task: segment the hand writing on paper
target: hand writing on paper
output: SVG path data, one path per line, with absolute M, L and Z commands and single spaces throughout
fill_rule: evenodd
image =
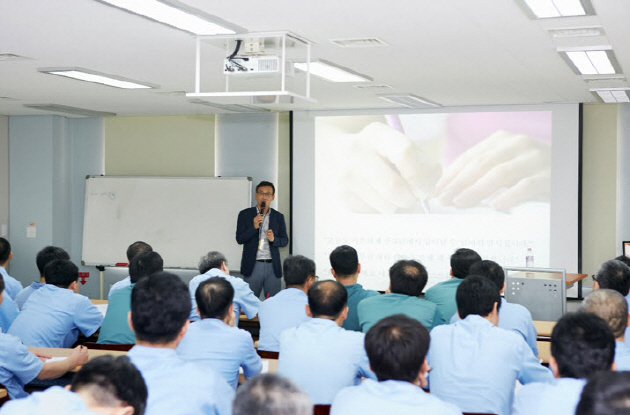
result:
M 481 205 L 482 201 L 487 199 L 489 206 L 497 210 L 506 210 L 524 202 L 532 200 L 549 201 L 551 169 L 551 148 L 549 143 L 535 140 L 528 136 L 501 131 L 497 131 L 462 154 L 447 168 L 436 186 L 439 199 L 444 205 L 453 205 L 460 208 L 466 208 Z

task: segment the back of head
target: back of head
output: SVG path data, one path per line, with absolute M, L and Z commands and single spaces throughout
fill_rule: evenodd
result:
M 195 293 L 195 297 L 201 318 L 213 318 L 222 319 L 226 316 L 233 301 L 234 295 L 234 289 L 230 282 L 224 278 L 218 277 L 212 277 L 202 282 L 198 287 Z
M 630 257 L 629 257 L 625 255 L 621 255 L 615 258 L 614 259 L 619 261 L 627 265 L 628 266 L 630 266 Z
M 412 296 L 419 296 L 426 285 L 428 278 L 427 272 L 424 266 L 416 260 L 398 260 L 389 270 L 391 288 L 391 293 L 402 294 Z
M 500 306 L 501 302 L 500 292 L 496 285 L 489 279 L 485 277 L 477 275 L 468 275 L 458 287 L 456 293 L 456 300 L 458 312 L 461 319 L 465 319 L 469 315 L 479 315 L 484 317 L 490 314 L 493 310 L 494 304 L 497 303 L 497 311 Z
M 138 282 L 141 278 L 159 272 L 163 272 L 163 260 L 159 253 L 152 251 L 143 251 L 134 256 L 129 265 L 130 280 L 132 284 Z
M 567 313 L 554 326 L 551 337 L 551 353 L 557 364 L 560 377 L 569 378 L 585 379 L 602 370 L 609 370 L 614 360 L 615 346 L 615 339 L 606 322 L 594 314 L 586 312 Z
M 78 267 L 75 264 L 68 260 L 60 259 L 49 262 L 44 269 L 44 275 L 46 284 L 54 285 L 62 288 L 66 288 L 75 281 L 78 281 L 79 273 Z
M 420 371 L 429 347 L 430 339 L 428 330 L 418 321 L 402 314 L 397 314 L 380 320 L 369 330 L 365 337 L 365 348 L 370 362 L 370 366 L 375 373 L 379 381 L 392 380 L 411 382 L 415 381 Z
M 309 277 L 315 277 L 316 267 L 314 261 L 301 255 L 293 255 L 295 256 L 290 256 L 285 259 L 283 265 L 283 274 L 285 282 L 287 286 L 300 286 L 304 285 Z
M 347 291 L 343 285 L 336 281 L 332 280 L 318 281 L 310 287 L 307 294 L 309 307 L 313 317 L 337 318 L 344 309 L 347 303 Z
M 11 245 L 7 239 L 2 237 L 0 237 L 0 264 L 3 264 L 8 261 L 9 257 L 11 253 Z
M 132 406 L 134 415 L 144 415 L 148 393 L 143 377 L 137 369 L 126 356 L 115 357 L 111 356 L 100 356 L 85 363 L 72 379 L 71 390 L 77 393 L 88 394 L 97 406 L 113 408 Z
M 331 265 L 336 275 L 339 277 L 351 276 L 357 273 L 359 261 L 357 252 L 353 247 L 346 245 L 341 245 L 334 249 L 331 253 L 329 257 Z
M 138 281 L 133 288 L 131 298 L 131 314 L 133 327 L 138 340 L 156 344 L 165 344 L 174 341 L 188 319 L 191 307 L 191 302 L 189 293 L 185 283 L 176 275 L 164 272 L 160 272 L 149 276 Z
M 619 372 L 613 371 L 606 371 L 595 374 L 587 383 L 582 392 L 581 397 L 576 409 L 576 415 L 626 415 L 630 414 L 630 372 L 624 371 Z
M 130 263 L 134 256 L 140 252 L 146 252 L 151 251 L 153 250 L 151 246 L 145 242 L 141 241 L 136 241 L 129 246 L 126 252 L 126 255 L 129 263 Z
M 198 267 L 200 274 L 203 274 L 210 270 L 215 268 L 220 269 L 224 261 L 227 265 L 227 260 L 224 254 L 217 251 L 210 251 L 200 259 Z
M 620 261 L 614 260 L 609 260 L 602 265 L 598 271 L 595 278 L 600 288 L 606 288 L 615 290 L 624 296 L 628 295 L 630 288 L 630 267 Z
M 3 293 L 5 289 L 5 285 L 4 280 L 2 275 L 0 275 L 0 294 L 4 294 Z
M 233 415 L 313 415 L 313 404 L 307 393 L 303 391 L 291 381 L 279 375 L 270 373 L 262 374 L 250 379 L 237 389 L 236 395 L 232 405 Z
M 475 251 L 471 249 L 465 248 L 458 248 L 452 255 L 450 259 L 450 263 L 452 271 L 452 275 L 457 278 L 463 279 L 470 274 L 469 270 L 471 265 L 477 262 L 482 260 L 479 254 Z
M 478 275 L 483 276 L 490 279 L 497 287 L 501 291 L 503 288 L 505 280 L 505 274 L 503 268 L 497 263 L 493 261 L 489 260 L 482 260 L 477 262 L 476 262 L 470 266 L 469 273 L 471 275 Z
M 599 289 L 591 292 L 584 300 L 581 309 L 584 311 L 596 314 L 606 322 L 612 331 L 615 338 L 621 337 L 624 333 L 626 329 L 628 321 L 628 306 L 625 297 L 616 291 L 609 289 Z
M 36 264 L 40 274 L 40 276 L 44 277 L 44 269 L 47 264 L 55 259 L 59 259 L 70 260 L 69 254 L 63 249 L 59 247 L 51 246 L 47 246 L 38 252 L 36 259 Z

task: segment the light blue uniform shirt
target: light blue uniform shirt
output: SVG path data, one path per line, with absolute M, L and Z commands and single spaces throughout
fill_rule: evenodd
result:
M 537 346 L 537 332 L 532 320 L 531 314 L 523 305 L 509 303 L 504 299 L 502 297 L 499 312 L 499 318 L 498 327 L 503 329 L 512 330 L 520 334 L 532 350 L 535 356 L 539 354 Z M 453 323 L 460 320 L 460 319 L 457 313 L 451 318 L 451 323 Z
M 124 288 L 130 286 L 131 284 L 130 276 L 127 276 L 127 277 L 113 284 L 111 288 L 110 289 L 108 296 L 108 300 L 110 299 L 112 295 L 116 290 Z
M 630 371 L 630 348 L 626 342 L 616 341 L 615 351 L 615 355 L 616 371 Z
M 514 392 L 514 386 L 517 379 L 523 384 L 534 382 L 549 382 L 553 380 L 552 372 L 541 365 L 521 336 L 514 332 L 496 327 L 486 319 L 478 315 L 469 315 L 464 319 L 450 325 L 438 326 L 431 331 L 431 342 L 428 355 L 429 364 L 432 368 L 429 377 L 431 394 L 445 401 L 455 404 L 464 412 L 484 412 L 502 415 L 510 415 Z
M 71 347 L 78 339 L 79 331 L 88 337 L 98 330 L 103 320 L 103 315 L 90 301 L 87 297 L 75 293 L 69 289 L 47 284 L 31 294 L 25 303 L 22 310 L 9 329 L 8 333 L 17 336 L 26 346 L 66 348 Z
M 347 330 L 361 331 L 358 315 L 358 305 L 363 299 L 379 295 L 378 291 L 370 290 L 366 290 L 359 284 L 345 285 L 348 296 L 347 307 L 348 305 L 348 312 L 346 320 L 343 321 L 342 327 Z
M 231 406 L 235 392 L 219 374 L 211 370 L 203 371 L 193 364 L 185 361 L 178 356 L 175 350 L 168 348 L 156 348 L 135 345 L 126 355 L 142 374 L 148 389 L 148 400 L 145 415 L 164 415 L 183 414 L 218 415 L 231 414 Z
M 555 379 L 550 383 L 534 383 L 523 386 L 516 394 L 513 407 L 512 415 L 574 415 L 581 396 L 582 390 L 586 383 L 585 379 L 563 378 Z
M 369 363 L 364 347 L 364 333 L 345 330 L 332 320 L 317 318 L 313 318 L 297 327 L 285 330 L 280 337 L 280 350 L 278 366 L 278 373 L 293 380 L 308 393 L 315 404 L 331 404 L 337 393 L 344 387 L 360 384 L 362 376 L 376 379 L 375 374 L 370 370 Z
M 66 390 L 59 386 L 54 386 L 42 392 L 36 392 L 24 399 L 12 400 L 4 404 L 0 410 L 0 415 L 47 415 L 52 414 L 75 415 L 98 415 L 94 412 L 90 411 L 81 397 L 76 393 Z
M 106 314 L 101 326 L 97 342 L 103 344 L 129 344 L 135 342 L 135 334 L 128 325 L 128 314 L 131 309 L 131 295 L 134 284 L 116 290 L 109 298 Z
M 10 276 L 6 271 L 5 267 L 0 266 L 0 274 L 3 278 L 5 285 L 5 289 L 4 293 L 9 295 L 13 299 L 23 288 L 22 284 L 16 279 Z
M 3 300 L 0 306 L 0 328 L 2 332 L 7 332 L 13 322 L 19 314 L 19 310 L 17 305 L 13 299 L 9 296 L 3 294 Z
M 411 383 L 403 381 L 391 380 L 380 382 L 370 379 L 366 379 L 360 385 L 348 387 L 341 390 L 334 399 L 331 409 L 331 415 L 383 415 L 387 414 L 406 415 L 461 415 L 461 411 L 456 406 L 442 401 L 434 396 L 425 392 L 419 387 Z
M 262 362 L 255 349 L 252 337 L 247 331 L 229 326 L 219 319 L 207 318 L 189 325 L 187 333 L 177 348 L 177 354 L 183 359 L 193 363 L 202 369 L 209 368 L 221 374 L 233 389 L 237 388 L 239 375 L 239 367 L 243 368 L 244 377 L 250 378 L 259 374 L 262 369 Z
M 231 276 L 226 274 L 219 269 L 213 268 L 205 273 L 197 276 L 192 279 L 189 284 L 189 290 L 191 298 L 192 307 L 189 319 L 196 322 L 200 319 L 196 309 L 197 305 L 195 295 L 198 286 L 204 281 L 212 277 L 221 277 L 227 280 L 233 287 L 235 292 L 233 302 L 235 311 L 237 318 L 237 323 L 241 310 L 245 313 L 248 319 L 252 319 L 257 315 L 261 302 L 254 294 L 247 283 L 243 279 Z
M 463 279 L 457 278 L 450 278 L 449 280 L 443 281 L 426 290 L 425 295 L 425 299 L 436 304 L 440 313 L 446 321 L 449 321 L 454 314 L 455 316 L 457 312 L 456 297 L 456 292 Z
M 32 282 L 29 286 L 23 289 L 18 293 L 14 299 L 19 309 L 21 309 L 23 305 L 30 295 L 35 291 L 45 285 L 45 283 L 36 282 Z
M 28 395 L 23 389 L 24 384 L 28 383 L 35 379 L 42 369 L 43 363 L 38 357 L 28 351 L 18 338 L 4 333 L 0 333 L 0 383 L 6 388 L 11 399 L 26 397 Z
M 365 333 L 375 324 L 380 320 L 386 317 L 396 314 L 404 314 L 422 323 L 428 330 L 437 325 L 446 323 L 439 312 L 437 306 L 433 303 L 417 297 L 401 294 L 390 293 L 368 298 L 359 303 L 358 310 L 359 320 L 362 332 Z
M 289 328 L 295 327 L 310 319 L 306 314 L 305 307 L 308 303 L 308 299 L 306 293 L 296 288 L 286 288 L 274 296 L 262 302 L 258 314 L 260 326 L 258 350 L 279 352 L 280 348 L 279 339 L 282 332 Z

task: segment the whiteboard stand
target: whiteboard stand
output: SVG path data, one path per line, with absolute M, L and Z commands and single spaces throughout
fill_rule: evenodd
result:
M 105 267 L 101 265 L 100 266 L 96 266 L 96 267 L 99 272 L 100 296 L 100 300 L 104 300 L 104 275 Z

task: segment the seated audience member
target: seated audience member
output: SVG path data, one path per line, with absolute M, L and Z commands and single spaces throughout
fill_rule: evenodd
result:
M 537 339 L 537 332 L 532 320 L 531 313 L 523 306 L 519 304 L 508 303 L 503 297 L 499 307 L 499 318 L 498 327 L 517 332 L 522 336 L 532 350 L 535 356 L 538 356 Z M 471 275 L 479 275 L 489 278 L 499 289 L 501 294 L 505 291 L 505 275 L 501 266 L 494 261 L 484 260 L 473 264 L 470 268 Z M 456 313 L 451 319 L 451 323 L 460 320 L 459 316 Z
M 8 295 L 4 295 L 4 300 L 0 304 L 0 332 L 4 332 L 6 333 L 18 315 L 19 311 L 18 307 L 14 300 Z M 2 275 L 0 275 L 0 280 L 2 280 L 2 285 L 4 288 L 4 279 Z
M 200 284 L 196 291 L 196 302 L 201 321 L 190 325 L 186 334 L 177 348 L 178 355 L 187 361 L 194 363 L 201 368 L 208 367 L 221 374 L 235 390 L 238 384 L 240 366 L 246 378 L 250 378 L 259 374 L 262 369 L 262 362 L 255 349 L 252 337 L 249 332 L 235 327 L 236 321 L 233 301 L 234 289 L 230 282 L 221 277 L 211 277 Z
M 313 405 L 308 395 L 298 387 L 291 381 L 276 374 L 267 373 L 259 375 L 243 384 L 237 391 L 233 404 L 233 415 L 313 415 Z
M 192 304 L 192 308 L 189 319 L 193 321 L 199 320 L 199 316 L 197 313 L 195 295 L 198 286 L 204 281 L 212 277 L 220 277 L 225 279 L 231 284 L 234 289 L 234 298 L 233 303 L 238 322 L 239 316 L 242 310 L 249 320 L 254 318 L 258 312 L 261 302 L 254 294 L 247 283 L 242 279 L 229 275 L 229 270 L 226 257 L 221 253 L 216 251 L 212 251 L 202 257 L 199 266 L 199 270 L 200 274 L 192 279 L 189 284 L 189 291 Z
M 626 299 L 616 291 L 608 289 L 600 289 L 591 292 L 584 300 L 582 306 L 582 310 L 593 313 L 605 320 L 612 331 L 616 341 L 614 362 L 615 360 L 616 370 L 622 371 L 630 370 L 630 349 L 625 340 L 625 333 L 630 319 Z
M 451 255 L 450 262 L 451 267 L 450 272 L 451 279 L 439 283 L 428 289 L 425 294 L 425 299 L 434 303 L 438 306 L 438 310 L 446 321 L 450 321 L 452 317 L 456 314 L 457 308 L 455 297 L 457 288 L 464 278 L 469 275 L 469 267 L 482 259 L 478 253 L 471 249 L 465 248 L 459 248 Z
M 78 267 L 69 260 L 54 260 L 46 265 L 44 272 L 46 284 L 31 294 L 24 304 L 22 310 L 7 332 L 16 336 L 27 346 L 69 348 L 78 340 L 79 331 L 88 338 L 99 329 L 103 320 L 103 315 L 90 301 L 87 297 L 79 294 L 78 275 Z
M 81 346 L 74 349 L 66 360 L 43 363 L 46 356 L 39 356 L 29 352 L 19 339 L 8 334 L 0 333 L 0 384 L 6 388 L 10 398 L 15 399 L 28 396 L 23 389 L 24 384 L 28 383 L 35 379 L 48 379 L 57 378 L 87 361 L 88 355 L 87 349 Z M 4 282 L 0 276 L 0 303 L 4 297 Z
M 575 413 L 577 415 L 626 415 L 630 414 L 630 372 L 621 371 L 623 372 L 605 371 L 594 375 L 587 383 L 582 392 L 580 400 Z
M 360 385 L 344 388 L 334 399 L 331 410 L 331 415 L 360 414 L 364 415 L 403 414 L 421 414 L 432 415 L 461 414 L 460 410 L 452 404 L 446 403 L 424 391 L 422 387 L 427 385 L 427 377 L 429 369 L 426 357 L 430 341 L 429 331 L 415 319 L 399 314 L 382 319 L 369 330 L 365 338 L 365 347 L 371 367 L 379 381 L 365 379 Z
M 435 304 L 426 300 L 419 298 L 427 282 L 428 277 L 425 267 L 415 260 L 400 260 L 389 269 L 390 284 L 389 293 L 368 298 L 360 302 L 358 306 L 358 313 L 361 331 L 365 333 L 377 322 L 385 317 L 396 314 L 404 314 L 419 321 L 428 329 L 445 322 Z
M 5 294 L 9 296 L 13 299 L 15 299 L 15 297 L 23 288 L 21 283 L 16 279 L 10 276 L 6 271 L 6 267 L 12 258 L 13 254 L 11 250 L 11 246 L 8 240 L 4 238 L 0 237 L 0 276 L 4 277 L 5 287 Z
M 428 361 L 432 368 L 430 376 L 430 388 L 431 394 L 445 401 L 455 404 L 464 412 L 482 412 L 503 415 L 509 415 L 512 405 L 515 383 L 517 379 L 523 384 L 534 382 L 550 382 L 553 378 L 552 373 L 541 365 L 521 336 L 514 332 L 498 328 L 499 310 L 501 299 L 498 288 L 493 282 L 482 276 L 471 275 L 466 277 L 457 289 L 456 298 L 459 314 L 463 319 L 453 324 L 438 326 L 431 331 L 431 344 L 429 350 Z
M 593 285 L 593 290 L 604 288 L 615 290 L 626 298 L 629 298 L 630 284 L 630 267 L 621 261 L 615 260 L 609 260 L 602 264 L 594 278 Z
M 295 327 L 309 319 L 304 308 L 308 305 L 307 291 L 317 278 L 315 274 L 316 267 L 313 260 L 300 255 L 286 257 L 283 264 L 283 276 L 287 287 L 275 295 L 262 302 L 258 314 L 260 326 L 260 333 L 258 345 L 258 350 L 278 352 L 280 347 L 279 342 L 280 334 L 286 329 Z
M 348 293 L 348 314 L 347 318 L 343 323 L 342 327 L 348 330 L 361 331 L 359 323 L 357 308 L 360 301 L 366 298 L 379 295 L 377 291 L 363 289 L 362 285 L 357 283 L 359 274 L 361 271 L 361 266 L 358 260 L 358 255 L 355 249 L 347 245 L 343 245 L 334 249 L 330 254 L 331 272 L 334 278 L 345 287 Z
M 131 295 L 134 285 L 142 278 L 155 273 L 163 271 L 163 260 L 159 253 L 152 251 L 140 252 L 134 256 L 129 265 L 130 280 L 131 284 L 122 288 L 118 289 L 111 294 L 108 303 L 107 311 L 100 330 L 97 342 L 104 344 L 127 344 L 134 343 L 135 339 L 135 335 L 129 326 L 128 321 L 128 314 L 131 309 Z
M 135 255 L 141 252 L 150 252 L 153 250 L 150 245 L 142 241 L 136 241 L 127 248 L 126 255 L 129 264 L 135 256 Z M 130 285 L 131 283 L 131 278 L 132 277 L 128 276 L 122 280 L 115 283 L 110 289 L 108 296 L 108 300 L 115 291 Z
M 547 383 L 531 383 L 522 387 L 517 393 L 514 402 L 512 415 L 574 415 L 582 390 L 588 378 L 600 371 L 610 370 L 613 363 L 615 343 L 613 334 L 606 322 L 594 314 L 585 312 L 565 314 L 553 328 L 551 339 L 551 354 L 549 365 L 555 378 L 553 382 Z
M 57 386 L 50 388 L 43 392 L 35 392 L 27 398 L 8 402 L 0 410 L 0 415 L 38 415 L 59 414 L 68 415 L 75 414 L 80 415 L 96 414 L 107 415 L 143 415 L 146 406 L 147 390 L 143 378 L 139 372 L 126 356 L 101 356 L 86 363 L 74 377 L 69 390 Z
M 33 282 L 27 287 L 21 290 L 15 297 L 15 302 L 20 310 L 27 298 L 35 291 L 45 285 L 44 268 L 50 262 L 56 259 L 70 260 L 69 254 L 63 248 L 52 246 L 48 246 L 39 251 L 36 257 L 36 264 L 40 274 L 40 278 L 39 282 Z
M 234 391 L 218 373 L 210 369 L 202 370 L 195 365 L 185 361 L 176 354 L 177 346 L 185 335 L 189 325 L 190 299 L 186 285 L 178 276 L 164 272 L 151 275 L 138 281 L 132 289 L 131 303 L 130 324 L 136 335 L 136 345 L 126 354 L 141 373 L 146 383 L 149 394 L 146 415 L 199 414 L 230 414 Z
M 339 282 L 328 280 L 314 283 L 308 291 L 308 304 L 305 312 L 313 318 L 296 327 L 285 330 L 280 337 L 280 349 L 278 367 L 278 373 L 294 381 L 307 392 L 315 404 L 330 404 L 336 395 L 343 387 L 359 384 L 362 377 L 376 378 L 370 369 L 363 343 L 364 333 L 345 330 L 340 327 L 347 314 L 347 291 Z

